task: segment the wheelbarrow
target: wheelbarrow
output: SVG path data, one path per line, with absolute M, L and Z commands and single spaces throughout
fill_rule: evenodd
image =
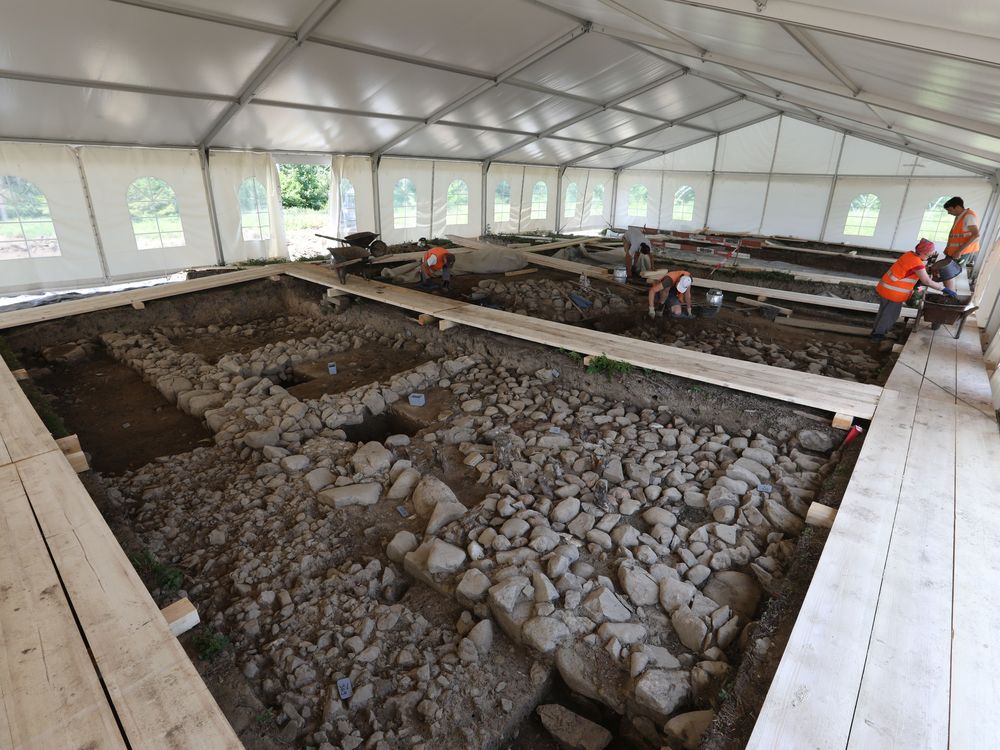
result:
M 971 302 L 971 295 L 959 296 L 956 300 L 943 295 L 934 295 L 935 299 L 926 295 L 917 312 L 916 323 L 922 318 L 926 321 L 931 323 L 933 328 L 938 328 L 942 324 L 951 325 L 957 322 L 958 326 L 953 335 L 955 339 L 959 338 L 966 320 L 979 307 Z M 935 298 L 940 297 L 940 301 Z
M 341 283 L 346 283 L 346 268 L 352 265 L 363 263 L 367 265 L 373 257 L 379 257 L 388 254 L 388 247 L 384 242 L 378 239 L 379 234 L 372 232 L 358 232 L 340 238 L 316 232 L 316 236 L 344 243 L 345 247 L 328 247 L 327 249 L 331 257 L 330 267 L 336 270 Z

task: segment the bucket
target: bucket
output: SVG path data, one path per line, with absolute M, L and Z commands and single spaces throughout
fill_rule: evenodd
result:
M 411 406 L 420 407 L 424 406 L 426 402 L 425 395 L 422 393 L 411 393 L 408 397 L 408 401 Z
M 722 306 L 723 300 L 723 292 L 717 289 L 711 289 L 706 292 L 706 302 L 711 305 L 717 308 Z
M 930 270 L 940 281 L 946 281 L 955 278 L 961 274 L 961 268 L 957 262 L 949 257 L 936 262 L 932 265 Z
M 613 273 L 615 281 L 622 283 L 626 283 L 628 278 L 628 272 L 626 266 L 622 265 L 614 266 Z

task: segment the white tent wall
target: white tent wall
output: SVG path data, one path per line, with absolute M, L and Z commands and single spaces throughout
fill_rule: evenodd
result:
M 59 246 L 59 255 L 49 257 L 0 259 L 0 293 L 67 288 L 77 285 L 105 281 L 104 273 L 74 150 L 70 146 L 11 142 L 0 144 L 0 176 L 11 176 L 30 181 L 45 195 Z
M 525 167 L 524 171 L 520 201 L 519 225 L 517 231 L 521 232 L 554 230 L 557 223 L 556 208 L 559 201 L 557 196 L 559 187 L 558 170 L 553 167 Z M 540 202 L 536 209 L 533 205 L 533 197 L 535 186 L 539 183 L 544 183 L 546 191 L 546 199 L 544 216 L 532 216 L 542 213 Z
M 924 213 L 930 205 L 942 197 L 949 198 L 956 196 L 962 197 L 966 207 L 973 208 L 982 223 L 983 215 L 992 193 L 992 186 L 982 180 L 973 178 L 963 178 L 944 180 L 937 178 L 914 178 L 910 182 L 893 246 L 902 249 L 912 247 L 920 238 L 920 230 Z M 985 253 L 981 253 L 979 263 L 985 261 Z M 943 251 L 943 247 L 939 242 L 939 249 Z M 987 249 L 981 243 L 981 250 Z
M 760 230 L 760 234 L 807 238 L 817 238 L 822 235 L 823 221 L 834 179 L 828 176 L 784 175 L 773 175 L 770 180 L 762 224 Z
M 483 223 L 482 216 L 482 166 L 475 162 L 436 161 L 432 163 L 433 171 L 433 218 L 430 236 L 439 238 L 449 234 L 456 234 L 464 236 L 475 236 L 479 234 Z M 468 196 L 467 213 L 462 210 L 461 201 L 457 202 L 453 211 L 449 212 L 448 195 L 449 188 L 456 180 L 464 183 Z M 456 223 L 448 223 L 449 213 Z M 457 220 L 464 216 L 466 221 Z
M 431 233 L 433 162 L 426 160 L 387 158 L 382 159 L 378 169 L 380 229 L 383 241 L 389 244 L 408 242 L 414 242 L 421 237 L 429 237 Z M 394 203 L 394 189 L 403 179 L 411 181 L 415 189 L 415 211 L 413 206 L 402 206 L 400 216 L 396 217 Z
M 615 176 L 611 170 L 569 168 L 564 171 L 559 190 L 561 198 L 560 215 L 557 219 L 558 229 L 563 232 L 580 232 L 587 233 L 600 230 L 612 223 L 611 218 L 612 190 Z M 575 185 L 577 198 L 575 208 L 567 205 L 567 191 L 571 184 Z M 595 190 L 604 197 L 598 202 L 594 202 Z
M 372 169 L 372 160 L 368 157 L 361 157 L 338 155 L 332 158 L 331 182 L 329 208 L 330 214 L 330 228 L 336 229 L 336 236 L 342 237 L 355 231 L 377 231 L 375 216 L 375 198 Z M 347 225 L 343 220 L 343 196 L 340 191 L 341 181 L 346 179 L 354 192 L 356 226 Z
M 98 229 L 112 280 L 119 281 L 153 276 L 199 265 L 212 265 L 217 262 L 213 232 L 200 159 L 197 150 L 124 148 L 87 146 L 79 150 L 86 177 Z M 130 186 L 139 178 L 156 178 L 165 182 L 174 192 L 183 232 L 183 246 L 140 249 L 130 213 L 128 194 Z
M 757 233 L 761 225 L 768 184 L 768 179 L 766 175 L 717 174 L 713 182 L 708 220 L 708 227 L 720 231 Z
M 484 201 L 486 208 L 486 222 L 492 233 L 519 232 L 521 195 L 524 178 L 525 167 L 518 165 L 495 163 L 490 165 L 487 175 L 487 186 Z M 510 198 L 509 217 L 504 220 L 497 220 L 497 189 L 502 183 L 506 183 L 510 189 Z
M 897 225 L 901 215 L 903 200 L 907 191 L 907 179 L 898 179 L 863 177 L 839 177 L 835 186 L 829 216 L 822 239 L 829 242 L 853 244 L 863 246 L 883 248 L 891 248 Z M 846 232 L 846 225 L 852 202 L 860 196 L 870 194 L 878 197 L 880 205 L 873 235 L 869 236 Z
M 692 232 L 701 230 L 706 224 L 710 192 L 712 185 L 712 175 L 708 172 L 663 172 L 662 206 L 660 228 L 678 231 Z M 682 211 L 677 213 L 678 218 L 674 218 L 674 203 L 678 193 L 687 188 L 691 188 L 695 193 L 692 219 L 681 218 L 685 215 Z
M 284 233 L 279 181 L 275 162 L 270 154 L 260 152 L 211 150 L 209 159 L 211 182 L 224 258 L 227 263 L 236 263 L 249 260 L 288 258 Z M 267 199 L 267 213 L 270 231 L 260 233 L 269 235 L 267 239 L 244 239 L 239 193 L 243 181 L 253 177 L 264 187 Z
M 779 127 L 781 118 L 775 117 L 768 120 L 724 134 L 720 137 L 715 169 L 718 172 L 758 173 L 769 173 L 772 168 Z
M 661 171 L 641 170 L 631 170 L 620 173 L 618 182 L 615 209 L 616 214 L 614 223 L 616 227 L 645 226 L 656 228 L 661 226 L 661 202 L 663 175 Z M 641 199 L 643 192 L 647 198 L 643 207 Z

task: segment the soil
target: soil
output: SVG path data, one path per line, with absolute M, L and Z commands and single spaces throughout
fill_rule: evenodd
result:
M 199 354 L 208 364 L 216 364 L 225 354 L 247 354 L 262 346 L 289 338 L 287 331 L 278 331 L 268 334 L 259 333 L 261 326 L 257 326 L 257 331 L 251 336 L 219 332 L 209 334 L 170 338 L 173 345 L 185 352 Z M 301 330 L 295 337 L 307 337 L 314 334 L 311 330 Z
M 292 378 L 296 385 L 286 387 L 290 394 L 302 400 L 319 398 L 323 395 L 341 393 L 365 384 L 387 380 L 394 374 L 408 370 L 429 360 L 426 356 L 422 356 L 422 347 L 413 346 L 396 349 L 389 347 L 373 347 L 369 346 L 336 354 L 329 360 L 304 363 L 293 368 Z M 330 363 L 336 364 L 336 374 L 330 375 L 327 368 Z
M 36 381 L 39 386 L 53 396 L 53 404 L 71 433 L 76 433 L 95 470 L 108 474 L 117 474 L 140 467 L 161 456 L 175 455 L 212 442 L 214 436 L 201 421 L 175 408 L 156 389 L 144 382 L 136 372 L 112 359 L 101 351 L 74 365 L 52 365 L 48 374 Z

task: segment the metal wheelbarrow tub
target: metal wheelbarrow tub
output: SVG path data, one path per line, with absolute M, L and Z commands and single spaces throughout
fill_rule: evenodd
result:
M 937 326 L 942 324 L 951 325 L 957 322 L 958 327 L 954 335 L 956 339 L 961 335 L 961 331 L 968 316 L 978 309 L 978 305 L 971 304 L 971 295 L 961 296 L 957 299 L 952 299 L 940 294 L 941 301 L 928 297 L 924 299 L 918 318 L 922 316 L 924 320 Z

